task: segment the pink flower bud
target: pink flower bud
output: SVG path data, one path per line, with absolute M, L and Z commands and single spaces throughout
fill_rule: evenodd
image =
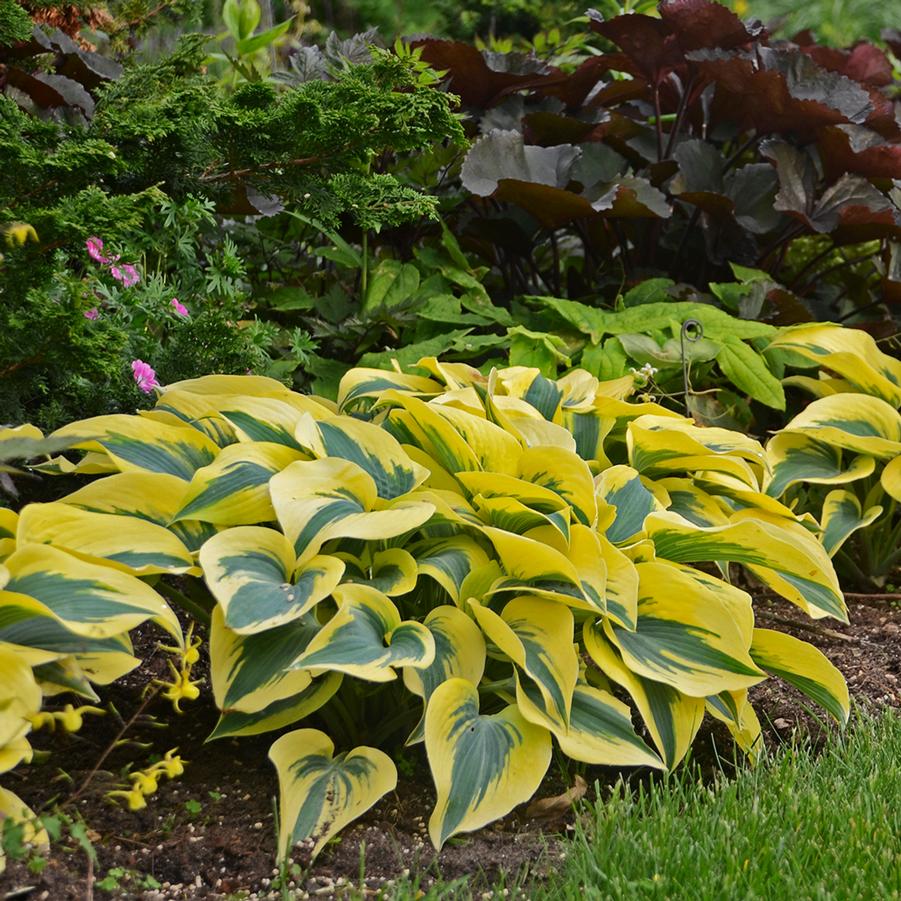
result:
M 83 313 L 85 318 L 93 321 L 98 319 L 100 314 L 97 307 L 93 307 Z
M 176 298 L 172 298 L 170 304 L 178 315 L 182 317 L 188 317 L 189 313 L 188 309 Z
M 109 258 L 102 254 L 104 243 L 99 237 L 93 236 L 86 240 L 85 245 L 88 253 L 91 258 L 97 262 L 105 264 L 109 262 Z
M 161 386 L 156 377 L 154 369 L 148 364 L 140 360 L 134 360 L 131 364 L 134 378 L 138 388 L 143 392 L 149 394 L 156 388 L 160 388 Z

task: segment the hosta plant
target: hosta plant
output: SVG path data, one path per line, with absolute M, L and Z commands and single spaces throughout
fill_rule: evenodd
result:
M 771 469 L 763 446 L 739 433 L 700 426 L 651 402 L 634 402 L 632 377 L 602 382 L 580 370 L 552 382 L 535 369 L 513 367 L 483 375 L 468 366 L 425 357 L 412 372 L 353 369 L 343 378 L 337 404 L 294 393 L 263 377 L 211 376 L 163 387 L 153 410 L 74 422 L 55 433 L 85 452 L 79 461 L 58 458 L 45 468 L 99 475 L 60 501 L 7 512 L 7 567 L 17 599 L 57 580 L 90 574 L 141 585 L 177 572 L 204 581 L 179 592 L 209 624 L 212 690 L 221 715 L 210 739 L 284 730 L 270 751 L 281 785 L 281 851 L 308 837 L 315 849 L 395 786 L 396 767 L 386 752 L 399 741 L 424 746 L 438 796 L 428 825 L 435 847 L 504 815 L 538 790 L 556 746 L 571 759 L 591 764 L 672 768 L 684 757 L 706 713 L 724 722 L 745 752 L 758 754 L 762 736 L 748 690 L 771 675 L 787 679 L 844 723 L 849 698 L 842 676 L 817 649 L 791 636 L 755 627 L 752 593 L 761 584 L 813 617 L 847 618 L 842 594 L 814 518 L 796 514 L 764 491 Z M 108 629 L 119 633 L 132 622 L 113 610 Z M 21 583 L 24 563 L 40 577 Z

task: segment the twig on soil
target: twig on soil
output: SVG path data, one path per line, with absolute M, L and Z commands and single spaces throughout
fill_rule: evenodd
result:
M 901 593 L 856 593 L 844 592 L 844 597 L 848 600 L 865 603 L 870 602 L 901 602 Z
M 821 626 L 811 623 L 807 623 L 780 616 L 771 615 L 770 618 L 777 623 L 827 637 L 833 639 L 856 644 L 861 643 L 862 640 L 858 637 L 849 635 Z
M 87 881 L 85 897 L 85 901 L 93 901 L 94 895 L 93 887 L 94 881 L 94 861 L 92 855 L 87 855 L 88 859 L 87 876 Z

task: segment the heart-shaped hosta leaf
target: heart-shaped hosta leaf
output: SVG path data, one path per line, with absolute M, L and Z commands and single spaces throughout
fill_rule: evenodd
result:
M 810 435 L 800 432 L 789 432 L 783 431 L 774 436 L 767 444 L 767 456 L 771 469 L 771 476 L 766 485 L 767 494 L 776 498 L 781 497 L 788 488 L 796 483 L 833 484 L 844 484 L 869 476 L 875 468 L 875 459 L 871 456 L 854 456 L 843 464 L 841 448 L 820 442 Z
M 838 580 L 827 553 L 817 540 L 802 525 L 782 519 L 778 524 L 737 514 L 728 525 L 702 528 L 695 526 L 672 512 L 651 514 L 646 521 L 646 528 L 659 556 L 676 562 L 723 561 L 741 563 L 771 588 L 815 618 L 830 616 L 847 623 L 847 613 Z
M 704 699 L 685 695 L 668 685 L 647 679 L 630 670 L 599 628 L 586 625 L 583 635 L 585 648 L 604 675 L 624 688 L 633 699 L 667 768 L 672 770 L 686 754 L 702 722 L 705 710 Z
M 300 729 L 282 736 L 270 748 L 269 757 L 277 770 L 280 788 L 279 817 L 279 855 L 287 857 L 293 845 L 306 839 L 314 840 L 311 858 L 315 858 L 330 839 L 396 787 L 397 771 L 393 762 L 384 752 L 368 747 L 358 747 L 349 752 L 334 755 L 334 744 L 324 733 L 314 729 Z
M 761 681 L 766 677 L 754 664 L 748 653 L 753 627 L 753 616 L 750 596 L 726 583 L 694 570 L 661 562 L 637 563 L 639 578 L 638 620 L 634 632 L 607 623 L 606 632 L 619 649 L 626 665 L 634 672 L 654 681 L 665 683 L 688 695 L 702 697 L 727 690 L 740 690 Z
M 41 691 L 36 682 L 31 666 L 14 650 L 0 647 L 0 683 L 3 687 L 3 702 L 0 708 L 0 750 L 26 734 L 31 728 L 29 717 L 37 713 L 41 705 Z
M 821 541 L 828 554 L 833 557 L 848 538 L 856 531 L 870 525 L 883 513 L 882 506 L 874 506 L 864 512 L 856 495 L 846 490 L 838 489 L 828 493 L 824 501 L 821 522 L 822 530 Z
M 434 846 L 439 850 L 453 834 L 475 830 L 505 815 L 517 805 L 529 799 L 538 788 L 550 762 L 551 752 L 550 732 L 527 721 L 515 704 L 494 715 L 480 715 L 478 691 L 473 684 L 463 678 L 452 678 L 440 685 L 432 695 L 426 713 L 425 736 L 427 754 L 437 794 L 437 803 L 429 822 L 429 831 Z
M 323 627 L 294 664 L 314 672 L 337 671 L 370 681 L 381 682 L 396 679 L 395 667 L 427 668 L 435 658 L 435 644 L 431 632 L 423 625 L 414 621 L 402 621 L 397 609 L 387 596 L 370 586 L 349 584 L 341 586 L 333 592 L 339 610 Z
M 574 620 L 571 610 L 558 602 L 537 597 L 523 596 L 509 601 L 500 615 L 474 600 L 469 602 L 476 620 L 490 640 L 534 681 L 544 702 L 543 708 L 559 729 L 567 729 L 573 692 L 578 678 L 579 662 L 573 643 Z
M 85 561 L 49 545 L 28 544 L 19 547 L 4 563 L 11 576 L 0 596 L 0 609 L 5 604 L 30 608 L 32 614 L 51 616 L 76 635 L 98 639 L 109 638 L 131 630 L 147 620 L 153 620 L 181 642 L 183 638 L 179 621 L 161 596 L 140 579 L 110 567 Z
M 761 668 L 793 685 L 821 706 L 843 725 L 847 722 L 850 711 L 849 693 L 844 679 L 838 669 L 818 650 L 808 643 L 789 635 L 772 630 L 755 628 L 751 654 L 755 661 Z
M 200 561 L 209 589 L 222 607 L 225 625 L 230 629 L 245 635 L 264 631 L 282 625 L 300 617 L 329 595 L 338 584 L 344 571 L 344 563 L 336 557 L 317 555 L 296 567 L 294 549 L 286 537 L 273 529 L 255 526 L 240 526 L 218 533 L 201 548 Z
M 409 552 L 400 548 L 390 548 L 383 551 L 376 551 L 371 557 L 371 564 L 367 565 L 357 558 L 350 555 L 338 554 L 346 565 L 343 582 L 367 584 L 377 589 L 390 597 L 403 595 L 415 589 L 418 576 L 417 561 Z
M 597 507 L 592 476 L 587 463 L 575 452 L 558 447 L 531 447 L 524 451 L 518 462 L 518 475 L 520 479 L 548 489 L 557 494 L 572 508 L 574 520 L 591 527 L 597 518 Z
M 885 466 L 880 477 L 881 485 L 888 495 L 896 501 L 901 502 L 901 454 Z
M 435 645 L 435 658 L 427 668 L 406 667 L 403 671 L 404 684 L 410 691 L 424 700 L 424 712 L 428 705 L 429 699 L 439 685 L 454 677 L 463 678 L 476 685 L 481 681 L 486 661 L 486 648 L 482 632 L 469 616 L 456 607 L 444 605 L 432 609 L 422 623 L 432 634 Z M 424 740 L 425 712 L 423 717 L 407 741 L 408 746 Z
M 439 382 L 420 376 L 402 374 L 394 371 L 359 367 L 351 370 L 342 377 L 338 392 L 338 407 L 343 411 L 353 408 L 361 399 L 376 397 L 389 390 L 428 397 L 441 394 L 444 389 Z
M 372 478 L 353 462 L 329 458 L 295 462 L 271 479 L 270 490 L 273 503 L 280 525 L 302 559 L 314 555 L 327 539 L 342 537 L 373 541 L 395 537 L 418 528 L 430 518 L 435 509 L 432 504 L 420 501 L 394 501 L 376 508 L 378 503 L 376 485 Z
M 747 689 L 735 692 L 722 692 L 706 699 L 706 710 L 726 725 L 738 746 L 747 754 L 752 762 L 758 761 L 764 749 L 760 724 L 753 706 L 748 699 Z
M 518 707 L 527 719 L 550 730 L 557 739 L 561 749 L 570 758 L 592 764 L 616 766 L 649 766 L 663 769 L 663 764 L 658 757 L 635 733 L 629 708 L 608 692 L 582 682 L 577 684 L 572 697 L 569 724 L 563 727 L 547 714 L 546 702 L 534 684 L 521 679 L 516 673 L 516 694 Z
M 605 537 L 614 544 L 623 544 L 634 538 L 642 531 L 645 518 L 654 510 L 660 506 L 652 493 L 642 482 L 638 472 L 628 466 L 620 465 L 604 470 L 597 479 L 597 496 L 615 510 L 615 518 L 606 528 Z
M 165 573 L 185 574 L 194 564 L 191 553 L 173 533 L 164 527 L 140 518 L 88 511 L 65 503 L 58 502 L 46 504 L 29 504 L 20 513 L 16 538 L 20 546 L 28 543 L 48 544 L 98 562 L 105 560 L 118 569 L 138 575 Z
M 489 563 L 489 559 L 483 548 L 474 539 L 464 535 L 459 535 L 448 538 L 428 541 L 415 545 L 411 550 L 417 562 L 419 573 L 432 578 L 443 588 L 454 602 L 459 605 L 465 599 L 461 598 L 461 589 L 466 578 L 470 573 L 481 570 Z
M 339 458 L 355 463 L 374 480 L 379 498 L 391 500 L 408 493 L 421 485 L 428 476 L 428 471 L 409 458 L 397 440 L 380 426 L 347 416 L 337 416 L 318 422 L 308 416 L 300 422 L 294 434 L 300 444 L 311 451 L 318 458 Z
M 196 519 L 222 526 L 250 525 L 273 521 L 275 517 L 268 489 L 269 479 L 293 462 L 307 458 L 301 451 L 280 444 L 257 442 L 244 442 L 224 448 L 210 465 L 198 470 L 193 477 L 176 519 Z

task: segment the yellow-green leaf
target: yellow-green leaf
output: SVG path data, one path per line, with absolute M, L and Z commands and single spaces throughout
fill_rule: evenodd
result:
M 833 557 L 844 543 L 854 532 L 871 524 L 883 513 L 882 506 L 874 506 L 864 512 L 856 495 L 846 490 L 837 489 L 828 493 L 824 501 L 821 520 L 822 530 L 821 540 L 828 554 Z
M 867 477 L 876 468 L 873 456 L 856 456 L 843 465 L 841 448 L 820 442 L 807 433 L 782 431 L 773 437 L 767 444 L 767 455 L 771 468 L 771 475 L 766 485 L 766 493 L 773 497 L 781 497 L 790 486 L 798 483 L 827 484 L 844 484 Z

